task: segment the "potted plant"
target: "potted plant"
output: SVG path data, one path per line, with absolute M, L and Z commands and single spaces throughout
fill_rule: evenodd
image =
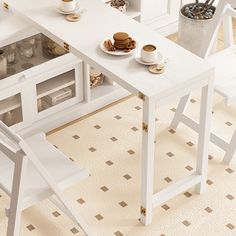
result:
M 216 1 L 214 0 L 207 0 L 204 2 L 199 2 L 199 0 L 195 0 L 195 2 L 188 4 L 185 5 L 180 9 L 179 20 L 178 43 L 185 48 L 190 51 L 198 55 L 199 55 L 199 49 L 204 41 L 205 40 L 203 36 L 209 29 L 210 24 L 216 9 L 216 7 L 212 4 Z

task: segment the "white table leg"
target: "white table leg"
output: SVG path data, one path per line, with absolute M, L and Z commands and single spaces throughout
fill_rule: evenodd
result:
M 146 97 L 143 104 L 143 129 L 142 152 L 142 163 L 141 186 L 141 221 L 144 225 L 148 225 L 152 222 L 152 218 L 153 204 L 152 205 L 154 174 L 154 152 L 155 130 L 155 111 L 156 109 L 154 101 Z
M 201 182 L 197 185 L 196 186 L 196 190 L 199 194 L 200 193 L 204 192 L 206 189 L 207 174 L 208 164 L 208 155 L 210 139 L 210 128 L 212 111 L 213 93 L 213 79 L 209 79 L 209 84 L 206 86 L 202 88 L 201 103 L 200 116 L 199 129 L 198 144 L 197 165 L 196 171 L 202 176 L 201 178 Z
M 183 114 L 184 114 L 185 109 L 187 106 L 190 95 L 191 94 L 188 94 L 181 98 L 178 105 L 173 119 L 170 126 L 174 129 L 177 129 L 178 126 L 182 119 L 181 119 Z

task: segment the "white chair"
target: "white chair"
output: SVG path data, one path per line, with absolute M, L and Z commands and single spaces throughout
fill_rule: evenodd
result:
M 48 197 L 53 202 L 78 224 L 88 236 L 92 235 L 87 225 L 64 194 L 63 190 L 71 185 L 88 177 L 89 173 L 87 170 L 79 168 L 73 163 L 61 152 L 46 140 L 45 135 L 41 133 L 24 140 L 16 134 L 13 131 L 0 121 L 0 188 L 4 190 L 11 198 L 9 210 L 6 210 L 8 221 L 7 236 L 19 236 L 20 228 L 21 212 L 25 209 Z
M 199 51 L 199 56 L 207 59 L 207 61 L 215 66 L 216 73 L 215 76 L 215 91 L 224 97 L 228 106 L 231 102 L 236 102 L 236 44 L 234 46 L 232 21 L 232 17 L 236 18 L 236 10 L 234 9 L 236 6 L 236 0 L 220 0 L 217 7 L 216 11 L 212 20 L 210 30 L 204 35 L 200 37 L 205 37 L 205 42 L 202 46 Z M 189 99 L 189 95 L 181 99 L 178 106 L 173 120 L 171 125 L 175 130 L 180 122 L 185 124 L 190 127 L 197 132 L 199 131 L 199 127 L 197 123 L 189 119 L 184 113 L 186 107 Z M 229 143 L 212 133 L 211 136 L 211 141 L 225 151 L 224 162 L 229 165 L 235 153 L 236 149 L 236 129 Z M 210 55 L 213 45 L 216 39 L 219 28 L 223 21 L 224 33 L 225 49 L 212 55 Z

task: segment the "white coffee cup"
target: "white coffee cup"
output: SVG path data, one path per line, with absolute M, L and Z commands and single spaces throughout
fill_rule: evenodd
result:
M 146 44 L 148 45 L 144 45 L 141 50 L 141 60 L 148 63 L 150 62 L 154 62 L 156 59 L 158 55 L 157 49 L 156 46 L 155 46 L 151 44 Z
M 71 11 L 75 10 L 76 6 L 76 1 L 74 0 L 61 0 L 61 1 L 59 5 L 60 10 L 64 11 L 65 12 L 71 12 Z

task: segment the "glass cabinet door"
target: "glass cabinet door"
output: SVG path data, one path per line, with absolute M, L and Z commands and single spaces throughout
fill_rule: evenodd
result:
M 76 87 L 75 89 L 76 84 L 75 77 L 76 79 L 75 70 L 73 69 L 71 70 L 63 73 L 59 75 L 44 81 L 36 85 L 37 98 L 38 112 L 41 112 L 48 109 L 60 104 L 75 97 L 76 95 Z
M 23 121 L 22 108 L 21 95 L 19 92 L 18 94 L 11 96 L 8 97 L 4 99 L 0 99 L 0 120 L 4 122 L 7 126 L 11 126 L 22 122 Z

